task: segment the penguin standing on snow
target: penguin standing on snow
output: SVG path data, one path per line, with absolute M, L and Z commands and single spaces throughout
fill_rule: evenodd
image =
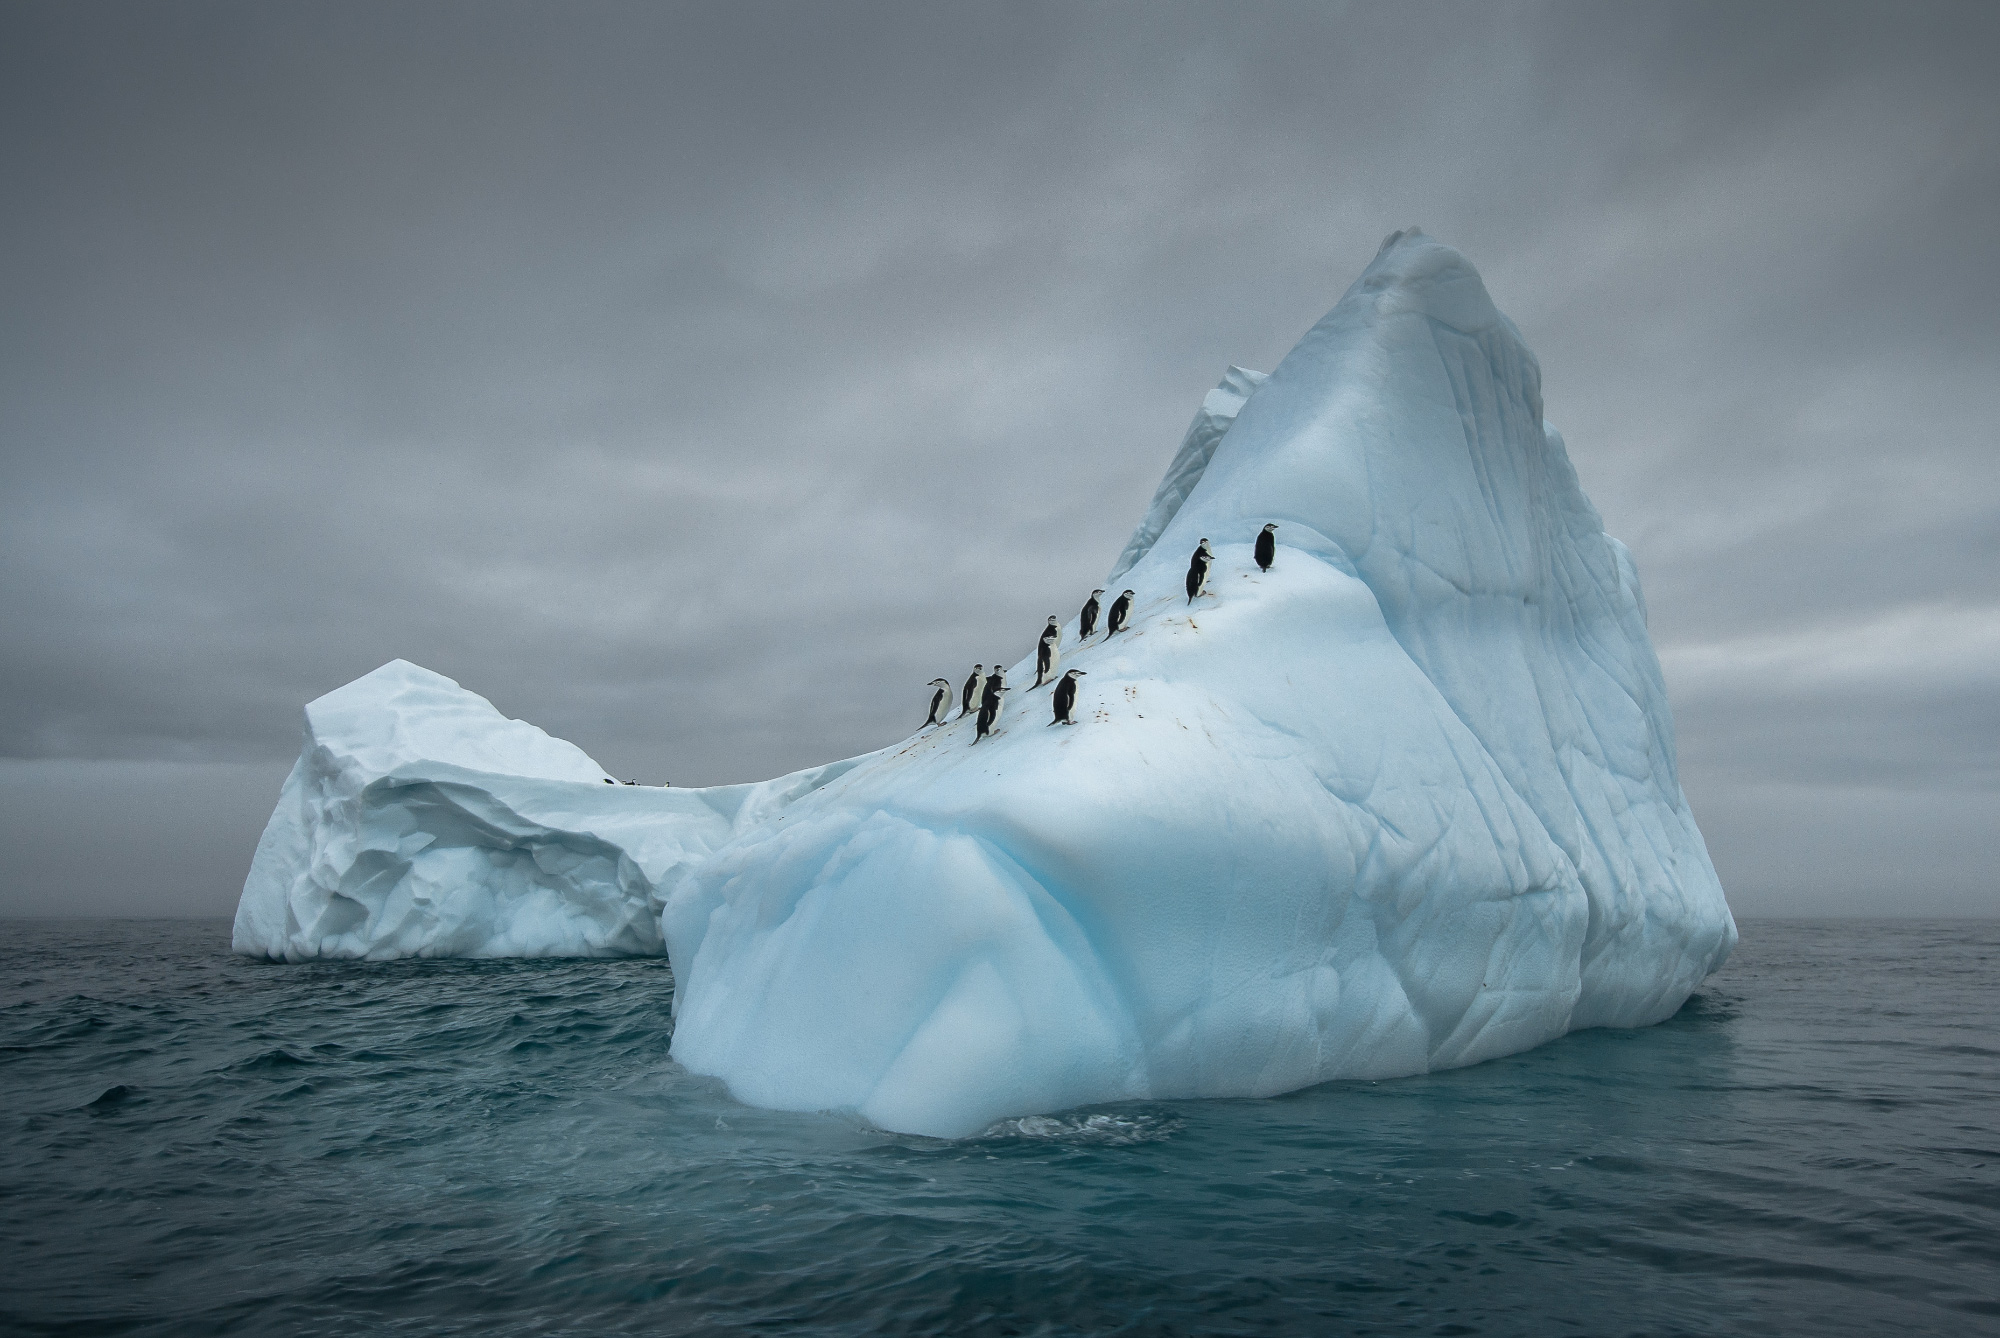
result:
M 1079 642 L 1085 641 L 1094 633 L 1100 609 L 1099 597 L 1105 592 L 1101 589 L 1095 589 L 1081 610 L 1079 621 Z
M 1037 675 L 1034 687 L 1039 687 L 1054 675 L 1060 658 L 1061 630 L 1056 617 L 1051 615 L 1046 626 L 1039 639 L 1037 654 Z
M 1192 557 L 1186 580 L 1186 588 L 1189 605 L 1199 595 L 1205 592 L 1205 583 L 1214 558 L 1208 539 L 1202 538 Z
M 974 744 L 991 732 L 1000 715 L 1002 697 L 1005 691 L 1003 671 L 998 666 L 986 680 L 978 716 Z
M 982 682 L 983 664 L 975 664 L 975 668 L 963 685 L 961 701 L 961 718 L 975 712 L 975 698 L 979 691 Z
M 948 680 L 940 678 L 932 680 L 929 685 L 933 690 L 928 717 L 924 727 L 943 724 L 949 714 L 952 698 L 952 689 Z
M 1072 714 L 1077 690 L 1076 678 L 1087 672 L 1073 669 L 1065 672 L 1052 693 L 1054 716 L 1051 724 L 1073 724 Z
M 1111 605 L 1108 613 L 1106 639 L 1125 628 L 1129 617 L 1135 592 L 1127 588 Z
M 1275 554 L 1275 531 L 1277 526 L 1274 522 L 1265 525 L 1255 541 L 1254 558 L 1261 571 L 1268 572 L 1274 562 Z

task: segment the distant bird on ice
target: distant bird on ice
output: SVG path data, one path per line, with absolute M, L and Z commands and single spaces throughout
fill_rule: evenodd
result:
M 974 744 L 991 732 L 999 717 L 1001 709 L 1002 697 L 1006 689 L 1004 685 L 1004 671 L 997 667 L 986 680 L 978 716 Z
M 1086 671 L 1071 669 L 1059 680 L 1052 695 L 1054 714 L 1052 724 L 1074 724 L 1072 716 L 1077 690 L 1076 678 L 1084 675 Z
M 983 664 L 976 664 L 973 672 L 964 682 L 961 701 L 961 717 L 975 713 L 975 698 L 979 692 L 982 681 Z
M 1274 522 L 1265 525 L 1255 541 L 1254 558 L 1260 570 L 1267 572 L 1272 566 L 1275 556 L 1275 531 L 1277 526 Z
M 1039 687 L 1054 674 L 1060 658 L 1061 631 L 1056 615 L 1050 615 L 1047 625 L 1039 639 L 1037 651 L 1037 675 L 1034 687 Z
M 931 680 L 930 685 L 933 689 L 928 717 L 924 726 L 942 725 L 948 717 L 952 700 L 952 687 L 948 680 L 941 678 Z
M 1126 627 L 1134 596 L 1134 590 L 1127 589 L 1111 604 L 1108 615 L 1106 634 L 1107 639 Z
M 1079 620 L 1079 642 L 1086 640 L 1094 633 L 1100 609 L 1099 598 L 1105 591 L 1096 588 L 1083 606 Z
M 1204 593 L 1205 583 L 1214 558 L 1208 539 L 1202 538 L 1192 557 L 1186 580 L 1186 588 L 1189 605 L 1198 594 Z

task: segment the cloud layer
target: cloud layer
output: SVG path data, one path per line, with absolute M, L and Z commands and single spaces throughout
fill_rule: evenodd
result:
M 348 5 L 12 6 L 1 21 L 0 440 L 9 482 L 0 499 L 0 756 L 284 771 L 303 702 L 397 655 L 436 668 L 641 780 L 695 784 L 756 778 L 882 745 L 921 721 L 924 681 L 1024 650 L 1049 611 L 1070 612 L 1116 556 L 1203 393 L 1230 362 L 1267 369 L 1341 293 L 1388 230 L 1414 223 L 1468 252 L 1543 360 L 1547 403 L 1608 526 L 1635 549 L 1679 717 L 1687 787 L 1740 909 L 1994 911 L 1992 831 L 2000 828 L 2000 482 L 1995 425 L 2000 19 L 1991 7 L 835 6 Z M 216 791 L 239 827 L 243 785 Z

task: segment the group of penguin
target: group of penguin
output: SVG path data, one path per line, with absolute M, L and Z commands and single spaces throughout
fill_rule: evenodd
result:
M 975 713 L 974 701 L 978 698 L 974 744 L 991 732 L 1000 714 L 1002 697 L 1006 690 L 1003 667 L 996 664 L 988 675 L 983 664 L 977 664 L 958 692 L 961 718 Z M 1036 689 L 1054 678 L 1060 659 L 1061 626 L 1053 614 L 1038 639 Z M 1052 725 L 1072 725 L 1078 678 L 1087 672 L 1071 668 L 1055 680 Z M 1185 581 L 1188 604 L 1203 593 L 1215 556 L 1204 536 L 1193 553 Z M 952 704 L 953 688 L 949 681 L 940 677 L 930 682 L 933 692 L 925 727 L 945 725 Z M 1127 588 L 1111 602 L 1106 619 L 1105 640 L 1126 628 L 1136 592 Z M 1254 558 L 1261 571 L 1269 571 L 1275 559 L 1277 524 L 1266 524 L 1255 540 Z M 1094 589 L 1079 616 L 1079 644 L 1095 634 L 1103 589 Z

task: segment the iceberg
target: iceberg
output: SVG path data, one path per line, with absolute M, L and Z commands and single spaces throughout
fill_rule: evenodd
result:
M 1672 722 L 1631 556 L 1602 526 L 1542 409 L 1539 365 L 1463 256 L 1414 230 L 1393 234 L 1355 284 L 1268 377 L 1234 368 L 1207 400 L 1109 580 L 1136 592 L 1130 630 L 1082 643 L 1065 627 L 1063 667 L 1084 669 L 1073 725 L 1051 725 L 1050 686 L 1010 690 L 996 732 L 977 744 L 965 717 L 869 755 L 755 786 L 665 791 L 610 785 L 589 758 L 414 665 L 391 664 L 308 707 L 306 748 L 259 848 L 237 917 L 236 949 L 269 957 L 668 953 L 676 974 L 674 1058 L 756 1106 L 854 1112 L 889 1130 L 961 1137 L 1001 1119 L 1118 1099 L 1270 1095 L 1333 1079 L 1401 1076 L 1497 1058 L 1588 1026 L 1644 1026 L 1671 1016 L 1732 949 L 1737 931 L 1677 776 Z M 1190 603 L 1182 586 L 1189 554 L 1206 538 L 1217 555 L 1205 594 Z M 1252 540 L 1268 522 L 1279 527 L 1270 571 L 1253 562 Z
M 418 957 L 593 957 L 661 954 L 662 889 L 733 836 L 854 763 L 839 762 L 761 784 L 679 790 L 619 785 L 581 749 L 503 714 L 448 678 L 399 659 L 307 705 L 304 745 L 255 852 L 232 930 L 234 952 L 284 961 Z

